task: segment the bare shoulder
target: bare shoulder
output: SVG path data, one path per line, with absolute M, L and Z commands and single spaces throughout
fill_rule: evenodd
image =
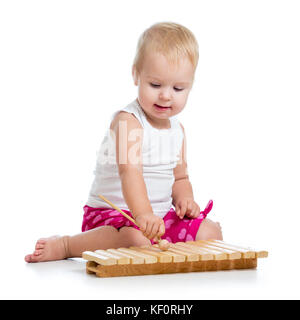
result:
M 142 127 L 140 123 L 136 117 L 132 113 L 121 111 L 117 113 L 112 121 L 110 129 L 115 133 L 116 149 L 116 158 L 120 175 L 125 170 L 133 168 L 138 168 L 139 171 L 142 170 L 142 154 L 143 132 Z M 132 154 L 131 149 L 134 148 L 135 152 L 133 156 Z
M 129 130 L 138 128 L 142 128 L 141 124 L 140 123 L 136 117 L 132 114 L 128 112 L 122 111 L 121 111 L 117 113 L 111 123 L 110 128 L 110 129 L 115 130 L 117 130 L 118 129 L 121 122 L 126 122 L 127 127 Z

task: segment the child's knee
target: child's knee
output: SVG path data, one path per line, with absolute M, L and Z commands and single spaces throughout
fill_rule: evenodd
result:
M 135 246 L 137 247 L 151 244 L 150 240 L 145 237 L 140 231 L 134 228 L 130 227 L 122 227 L 119 231 L 120 247 L 122 246 L 126 247 Z
M 213 222 L 212 220 L 206 219 L 204 220 L 203 220 L 200 226 L 196 236 L 196 240 L 208 240 L 210 239 L 223 240 L 222 232 L 221 227 L 219 222 Z

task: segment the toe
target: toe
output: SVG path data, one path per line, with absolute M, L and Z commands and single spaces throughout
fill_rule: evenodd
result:
M 25 256 L 25 260 L 28 264 L 29 263 L 37 262 L 36 257 L 32 254 L 27 255 Z
M 44 243 L 40 243 L 38 242 L 35 247 L 36 251 L 38 249 L 42 249 L 46 246 L 45 245 Z
M 45 238 L 39 238 L 41 239 L 37 240 L 37 244 L 45 244 L 47 239 Z
M 34 263 L 38 262 L 43 261 L 43 256 L 41 255 L 37 255 L 37 256 L 33 254 L 34 255 L 32 255 L 29 257 L 30 261 L 28 262 L 33 263 Z
M 38 256 L 42 254 L 43 250 L 39 249 L 36 249 L 33 254 L 34 256 Z

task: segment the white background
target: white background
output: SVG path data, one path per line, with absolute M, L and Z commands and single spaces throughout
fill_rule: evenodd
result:
M 162 0 L 142 1 L 0 1 L 0 102 L 1 164 L 0 168 L 1 230 L 0 298 L 5 299 L 164 299 L 299 299 L 299 225 L 300 153 L 299 149 L 300 65 L 300 6 L 298 1 L 240 1 L 192 1 Z M 158 21 L 172 21 L 180 23 L 191 29 L 199 40 L 200 58 L 194 86 L 187 105 L 180 118 L 187 133 L 189 171 L 196 199 L 203 209 L 209 199 L 214 199 L 214 208 L 209 217 L 222 223 L 224 240 L 269 250 L 269 258 L 259 260 L 257 270 L 103 279 L 84 274 L 84 261 L 80 259 L 27 265 L 23 259 L 26 254 L 32 252 L 37 238 L 57 234 L 75 234 L 80 232 L 84 206 L 92 180 L 97 151 L 112 114 L 136 98 L 136 89 L 131 78 L 131 67 L 138 37 L 148 27 Z

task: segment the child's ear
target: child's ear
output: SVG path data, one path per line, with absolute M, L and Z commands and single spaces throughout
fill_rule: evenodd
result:
M 132 74 L 134 82 L 134 83 L 137 87 L 138 83 L 138 74 L 136 68 L 135 64 L 134 66 L 133 64 L 132 70 Z

